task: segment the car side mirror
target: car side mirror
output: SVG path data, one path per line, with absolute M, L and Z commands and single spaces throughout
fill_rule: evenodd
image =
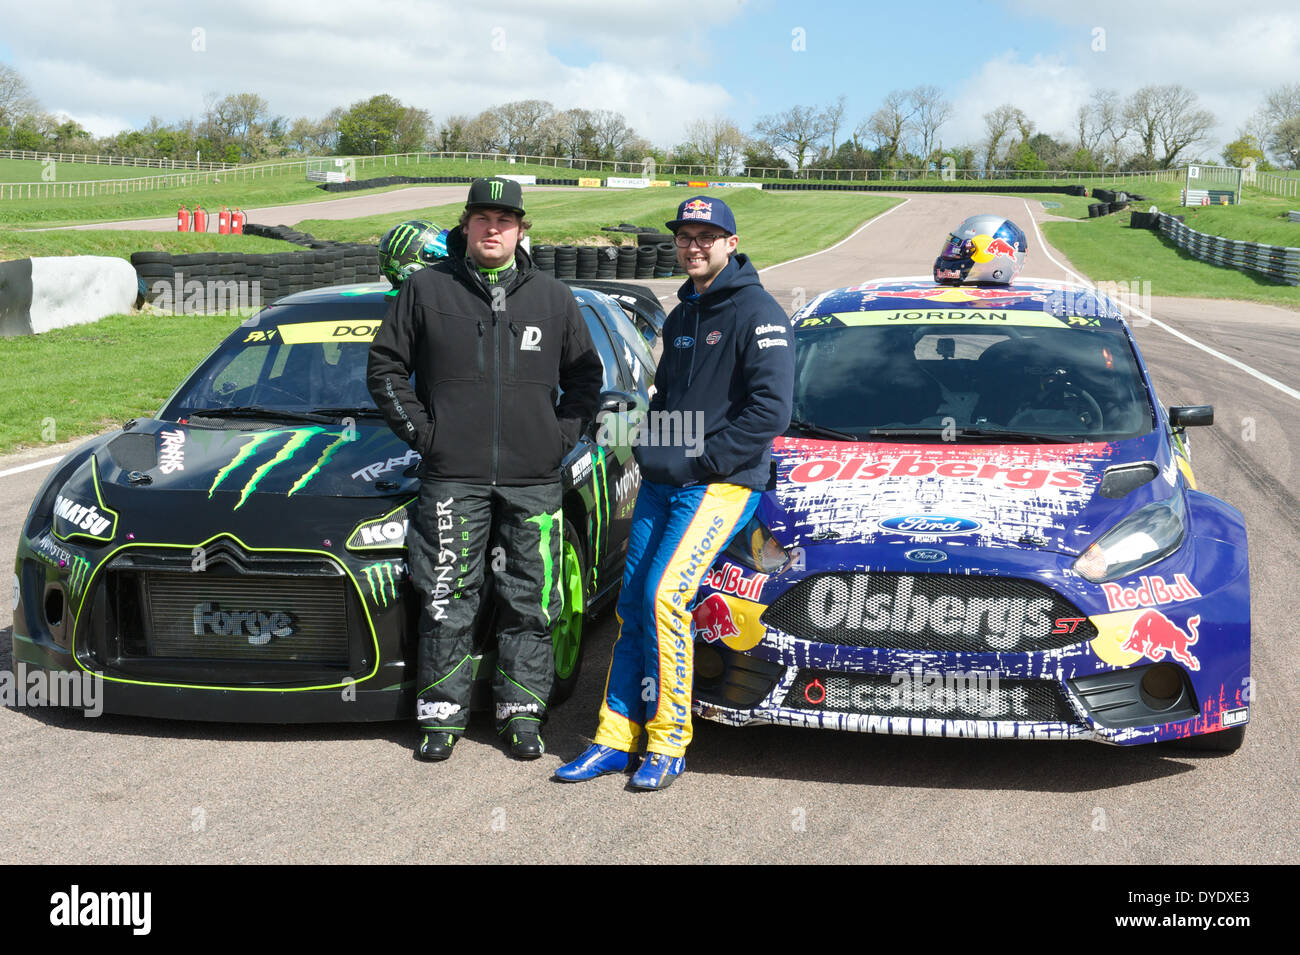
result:
M 601 392 L 598 413 L 621 413 L 635 408 L 637 404 L 637 397 L 629 392 L 618 390 Z
M 1212 425 L 1214 420 L 1214 410 L 1212 405 L 1196 405 L 1192 406 L 1171 406 L 1168 410 L 1170 423 L 1173 428 L 1183 428 L 1191 426 L 1205 426 Z

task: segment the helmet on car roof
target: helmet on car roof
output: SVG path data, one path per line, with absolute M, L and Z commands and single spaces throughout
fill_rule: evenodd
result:
M 934 265 L 934 281 L 941 284 L 980 283 L 1010 284 L 1022 268 L 1027 247 L 1025 233 L 1008 218 L 991 214 L 982 214 L 967 218 L 951 233 Z
M 434 224 L 421 220 L 411 220 L 402 223 L 389 231 L 379 242 L 378 253 L 381 270 L 395 289 L 412 273 L 447 256 L 446 245 L 447 230 L 441 230 Z

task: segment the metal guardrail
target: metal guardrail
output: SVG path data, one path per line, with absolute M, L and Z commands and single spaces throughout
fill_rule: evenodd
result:
M 0 150 L 0 158 L 9 159 L 99 165 L 112 165 L 179 170 L 220 170 L 236 167 L 235 163 L 180 160 L 157 158 L 130 157 L 22 150 Z
M 1260 273 L 1277 282 L 1292 285 L 1300 285 L 1300 248 L 1276 246 L 1228 239 L 1199 232 L 1188 227 L 1172 215 L 1158 213 L 1158 226 L 1159 232 L 1196 258 L 1216 265 Z

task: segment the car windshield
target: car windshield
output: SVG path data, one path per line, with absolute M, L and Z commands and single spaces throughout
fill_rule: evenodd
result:
M 175 414 L 223 409 L 264 409 L 273 411 L 308 412 L 316 410 L 372 410 L 376 408 L 365 384 L 369 340 L 345 341 L 286 341 L 274 332 L 251 330 L 246 337 L 233 336 L 185 382 L 170 405 Z M 280 326 L 279 332 L 295 326 Z
M 1072 324 L 957 327 L 936 323 L 893 324 L 866 312 L 848 316 L 846 321 L 803 320 L 797 331 L 793 433 L 859 440 L 912 438 L 940 440 L 997 440 L 997 432 L 1014 432 L 1019 440 L 1080 441 L 1116 440 L 1148 433 L 1155 421 L 1145 385 L 1123 329 L 1091 319 Z

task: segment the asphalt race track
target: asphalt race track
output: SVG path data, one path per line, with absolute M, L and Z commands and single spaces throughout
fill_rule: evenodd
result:
M 549 781 L 553 768 L 582 751 L 591 737 L 614 633 L 612 617 L 591 633 L 580 690 L 550 719 L 547 755 L 533 764 L 510 761 L 483 717 L 446 764 L 426 765 L 412 758 L 413 725 L 273 727 L 155 721 L 34 709 L 0 711 L 0 754 L 6 779 L 0 794 L 0 853 L 10 860 L 69 863 L 304 862 L 812 862 L 1293 863 L 1298 855 L 1294 786 L 1297 776 L 1297 669 L 1294 637 L 1286 621 L 1287 577 L 1300 563 L 1300 506 L 1295 491 L 1300 443 L 1300 311 L 1236 303 L 1161 299 L 1151 300 L 1153 319 L 1281 384 L 1280 388 L 1138 316 L 1135 331 L 1164 404 L 1213 403 L 1217 424 L 1191 432 L 1198 485 L 1244 511 L 1251 536 L 1256 696 L 1244 747 L 1235 755 L 1192 755 L 1150 747 L 1116 748 L 1085 742 L 1007 742 L 883 737 L 769 727 L 732 729 L 698 720 L 685 775 L 666 793 L 635 794 L 616 775 L 572 787 Z M 835 249 L 763 271 L 764 281 L 784 305 L 872 277 L 927 274 L 947 231 L 971 213 L 1007 213 L 1027 231 L 1031 246 L 1024 276 L 1069 278 L 1061 254 L 1047 255 L 1028 218 L 1045 219 L 1040 205 L 1017 198 L 919 195 L 876 220 Z M 5 473 L 64 450 L 48 447 L 0 461 L 0 555 L 13 555 L 23 517 L 48 467 Z M 0 631 L 0 669 L 11 669 L 9 629 Z M 12 607 L 0 604 L 0 626 L 9 627 Z M 676 282 L 654 283 L 669 297 Z

